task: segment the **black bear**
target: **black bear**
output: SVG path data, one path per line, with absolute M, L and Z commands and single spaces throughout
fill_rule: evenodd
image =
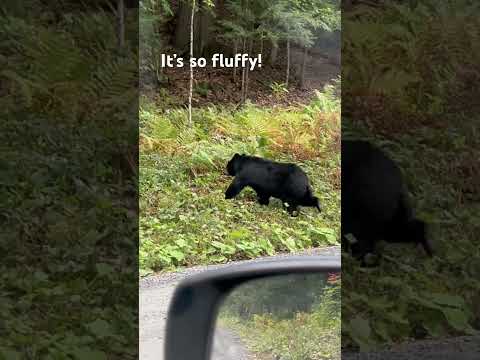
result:
M 319 199 L 313 195 L 309 180 L 306 174 L 299 166 L 289 163 L 280 163 L 257 157 L 244 155 L 235 154 L 228 163 L 226 168 L 229 175 L 235 177 L 225 193 L 225 199 L 231 199 L 238 195 L 245 187 L 249 186 L 254 189 L 258 197 L 259 204 L 268 206 L 270 197 L 278 198 L 284 203 L 288 204 L 288 211 L 291 216 L 298 210 L 298 206 L 316 207 L 321 212 Z
M 394 162 L 381 151 L 367 141 L 342 141 L 342 204 L 341 208 L 342 214 L 341 234 L 343 247 L 348 251 L 351 249 L 353 255 L 364 263 L 366 254 L 374 252 L 376 242 L 382 239 L 388 242 L 408 242 L 421 244 L 428 255 L 432 256 L 432 248 L 426 237 L 426 226 L 424 222 L 414 217 L 400 170 Z M 350 245 L 349 235 L 354 235 L 356 242 Z

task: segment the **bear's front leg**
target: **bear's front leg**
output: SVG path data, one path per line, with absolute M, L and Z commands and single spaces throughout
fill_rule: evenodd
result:
M 237 178 L 235 178 L 232 182 L 227 189 L 225 193 L 225 199 L 231 199 L 235 197 L 242 191 L 245 186 L 242 182 L 242 181 Z

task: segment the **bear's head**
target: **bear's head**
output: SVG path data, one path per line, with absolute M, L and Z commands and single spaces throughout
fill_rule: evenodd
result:
M 237 153 L 236 153 L 228 163 L 226 168 L 227 170 L 228 175 L 233 176 L 235 176 L 239 169 L 243 158 L 244 156 Z

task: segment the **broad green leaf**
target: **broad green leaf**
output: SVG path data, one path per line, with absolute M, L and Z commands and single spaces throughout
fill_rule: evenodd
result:
M 97 263 L 96 266 L 97 273 L 101 276 L 105 276 L 110 274 L 113 272 L 113 268 L 111 265 L 104 263 Z
M 457 309 L 451 308 L 443 308 L 442 311 L 451 327 L 458 331 L 464 332 L 468 334 L 474 334 L 476 333 L 469 324 L 467 315 L 462 311 Z
M 391 337 L 389 334 L 389 326 L 386 322 L 382 321 L 377 321 L 375 324 L 374 330 L 376 334 L 385 341 L 389 342 L 391 341 Z
M 171 257 L 177 260 L 177 261 L 181 261 L 185 258 L 186 254 L 185 255 L 182 251 L 175 249 L 170 249 L 168 253 L 170 256 Z
M 347 326 L 347 330 L 352 338 L 360 347 L 360 351 L 364 352 L 370 350 L 373 344 L 371 337 L 372 336 L 372 332 L 369 321 L 359 316 L 357 316 L 351 320 Z
M 465 304 L 464 300 L 461 296 L 445 294 L 437 293 L 433 293 L 431 294 L 427 293 L 423 293 L 423 296 L 428 298 L 430 299 L 437 304 L 449 306 L 459 308 L 464 308 Z
M 3 360 L 21 360 L 22 358 L 22 354 L 12 349 L 4 348 L 0 348 L 0 358 Z
M 71 354 L 75 360 L 107 360 L 107 357 L 105 353 L 101 351 L 96 350 L 92 350 L 88 348 L 79 348 L 72 351 L 71 350 Z
M 102 319 L 98 319 L 86 325 L 90 332 L 96 336 L 96 337 L 101 338 L 107 337 L 112 335 L 112 329 L 110 324 L 106 321 Z
M 280 241 L 286 246 L 289 251 L 293 252 L 297 250 L 297 247 L 295 241 L 292 237 L 287 237 L 289 238 L 283 239 Z

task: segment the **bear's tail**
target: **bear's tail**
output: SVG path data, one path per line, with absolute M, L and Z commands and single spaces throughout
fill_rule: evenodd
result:
M 433 256 L 433 249 L 430 242 L 427 237 L 426 230 L 427 226 L 425 222 L 415 218 L 409 220 L 402 223 L 397 223 L 393 225 L 395 226 L 389 228 L 389 241 L 393 242 L 404 243 L 408 242 L 422 245 L 422 246 L 425 251 L 429 256 Z
M 433 249 L 430 242 L 427 237 L 426 230 L 426 225 L 424 221 L 417 219 L 412 219 L 407 225 L 407 229 L 410 236 L 413 238 L 416 243 L 421 244 L 425 251 L 429 256 L 433 256 Z
M 407 239 L 407 241 L 416 243 L 417 244 L 421 244 L 425 251 L 429 256 L 433 256 L 433 250 L 431 244 L 427 238 L 426 230 L 427 226 L 425 222 L 414 217 L 413 210 L 406 191 L 404 190 L 401 195 L 398 208 L 393 221 L 393 237 L 397 240 L 395 241 L 403 242 Z

